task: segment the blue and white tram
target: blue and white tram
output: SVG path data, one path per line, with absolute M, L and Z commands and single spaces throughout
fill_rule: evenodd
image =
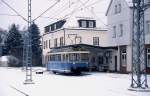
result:
M 81 73 L 81 71 L 88 70 L 89 60 L 89 51 L 74 51 L 70 52 L 62 52 L 48 53 L 48 61 L 49 59 L 47 67 L 48 70 L 53 72 L 54 73 Z

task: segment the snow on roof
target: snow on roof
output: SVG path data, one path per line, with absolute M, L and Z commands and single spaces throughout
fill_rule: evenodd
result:
M 93 0 L 84 0 L 80 1 L 78 0 L 74 0 L 72 1 L 71 2 L 71 8 L 70 6 L 67 10 L 63 10 L 63 11 L 58 14 L 60 15 L 55 16 L 59 19 L 56 20 L 56 19 L 52 21 L 51 20 L 51 24 L 56 23 L 58 21 L 63 20 L 65 19 L 66 21 L 63 27 L 63 28 L 78 27 L 78 21 L 79 19 L 96 20 L 96 27 L 101 28 L 106 28 L 106 25 L 103 23 L 106 23 L 106 19 L 104 14 L 102 15 L 103 14 L 99 12 L 103 12 L 105 13 L 107 7 L 105 6 L 109 3 L 106 3 L 109 1 Z M 94 12 L 95 14 L 92 13 Z M 95 15 L 96 13 L 96 17 Z
M 57 21 L 53 21 L 53 23 L 55 23 L 61 20 L 65 20 L 66 21 L 64 25 L 63 24 L 62 28 L 78 28 L 79 27 L 78 20 L 82 20 L 80 19 L 87 20 L 96 20 L 96 28 L 106 29 L 107 28 L 106 24 L 104 24 L 103 20 L 100 20 L 100 18 L 96 13 L 95 11 L 94 13 L 94 9 L 93 11 L 91 7 L 91 9 L 85 8 L 87 9 L 82 9 L 78 11 L 73 13 L 73 14 L 66 16 L 66 18 L 63 18 Z
M 78 27 L 78 20 L 82 19 L 89 20 L 95 20 L 95 18 L 91 12 L 87 9 L 83 9 L 85 10 L 81 10 L 77 12 L 72 15 L 70 15 L 67 19 L 66 17 L 66 22 L 63 27 L 66 28 Z

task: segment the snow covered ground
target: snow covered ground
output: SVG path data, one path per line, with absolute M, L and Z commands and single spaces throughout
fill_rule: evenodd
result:
M 89 73 L 84 73 L 84 74 L 80 76 L 62 75 L 58 75 L 52 74 L 48 72 L 44 72 L 44 74 L 35 74 L 35 72 L 33 72 L 33 80 L 35 84 L 24 85 L 23 83 L 25 79 L 25 72 L 18 68 L 2 68 L 1 66 L 0 71 L 0 96 L 150 96 L 150 91 L 148 92 L 141 92 L 129 91 L 128 89 L 130 85 L 130 78 L 131 76 L 127 74 L 104 73 L 99 73 L 95 72 Z M 150 87 L 150 76 L 148 76 L 148 83 Z

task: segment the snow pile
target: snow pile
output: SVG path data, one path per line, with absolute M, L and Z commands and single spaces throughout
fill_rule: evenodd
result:
M 5 67 L 9 66 L 8 65 L 8 60 L 7 56 L 1 56 L 0 59 L 0 66 Z

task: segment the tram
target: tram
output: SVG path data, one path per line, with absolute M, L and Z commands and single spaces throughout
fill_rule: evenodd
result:
M 76 73 L 80 74 L 83 71 L 88 70 L 89 62 L 89 53 L 91 52 L 87 51 L 72 51 L 70 52 L 59 52 L 49 53 L 47 54 L 48 58 L 48 62 L 47 67 L 48 70 L 53 72 L 54 74 L 57 73 Z

